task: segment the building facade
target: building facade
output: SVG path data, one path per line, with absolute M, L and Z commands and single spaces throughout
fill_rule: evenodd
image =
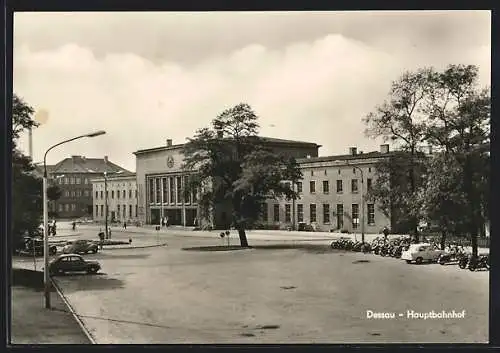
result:
M 198 202 L 198 194 L 195 190 L 191 190 L 184 195 L 183 191 L 189 176 L 182 168 L 184 157 L 182 153 L 183 144 L 172 145 L 172 140 L 168 139 L 165 146 L 133 152 L 136 157 L 136 170 L 138 194 L 138 214 L 141 221 L 150 224 L 159 224 L 162 218 L 167 217 L 169 224 L 174 225 L 192 226 L 203 221 L 200 216 L 200 210 Z M 320 146 L 314 143 L 286 140 L 262 137 L 265 144 L 275 152 L 299 158 L 312 157 L 317 157 Z M 214 210 L 210 222 L 215 225 L 227 223 L 228 216 L 223 207 L 219 207 Z
M 363 224 L 365 233 L 378 233 L 386 226 L 390 228 L 391 220 L 382 213 L 376 204 L 367 200 L 366 195 L 375 179 L 375 167 L 380 158 L 388 157 L 389 153 L 389 145 L 381 145 L 380 152 L 358 153 L 356 148 L 351 147 L 348 154 L 341 155 L 301 159 L 297 160 L 304 178 L 293 185 L 294 190 L 298 192 L 300 198 L 294 202 L 283 200 L 268 200 L 262 209 L 262 224 L 276 228 L 296 228 L 301 223 L 309 225 L 317 231 L 339 231 L 360 232 Z
M 77 156 L 75 155 L 65 159 L 55 165 L 47 166 L 47 174 L 49 184 L 55 184 L 62 190 L 62 195 L 58 200 L 50 202 L 51 212 L 55 217 L 65 219 L 71 219 L 84 217 L 92 218 L 94 211 L 91 179 L 101 177 L 105 170 L 113 172 L 120 171 L 130 173 L 130 172 L 109 161 L 107 156 L 101 159 L 93 158 L 87 158 L 84 156 Z M 43 166 L 38 165 L 37 167 L 43 176 Z
M 138 193 L 135 173 L 110 173 L 105 177 L 96 178 L 91 180 L 92 187 L 93 209 L 93 218 L 95 221 L 104 222 L 106 218 L 106 210 L 108 213 L 108 222 L 122 222 L 134 223 L 138 221 Z

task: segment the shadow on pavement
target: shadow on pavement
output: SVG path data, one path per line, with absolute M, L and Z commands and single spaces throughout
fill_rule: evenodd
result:
M 100 290 L 121 289 L 125 287 L 125 282 L 122 280 L 114 278 L 109 278 L 105 274 L 101 275 L 82 275 L 64 276 L 56 277 L 56 279 L 61 280 L 66 277 L 65 283 L 63 287 L 63 292 L 66 293 L 79 291 L 94 290 Z M 59 285 L 62 283 L 58 283 Z

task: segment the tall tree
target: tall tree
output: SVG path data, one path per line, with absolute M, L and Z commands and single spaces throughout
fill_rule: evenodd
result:
M 184 148 L 185 161 L 184 169 L 192 173 L 190 180 L 191 186 L 200 190 L 201 201 L 205 209 L 210 208 L 224 207 L 229 209 L 231 213 L 231 224 L 237 229 L 242 247 L 248 247 L 246 229 L 258 219 L 262 203 L 269 198 L 297 198 L 297 193 L 287 186 L 284 181 L 295 182 L 301 178 L 301 173 L 295 160 L 274 153 L 268 149 L 258 135 L 259 126 L 257 116 L 248 104 L 241 103 L 231 108 L 225 110 L 213 120 L 210 128 L 202 128 L 197 131 L 194 137 L 189 139 Z
M 39 125 L 32 118 L 34 111 L 23 99 L 14 94 L 13 99 L 12 121 L 13 125 L 12 136 L 13 140 L 12 163 L 12 230 L 14 238 L 14 244 L 16 244 L 24 234 L 34 235 L 38 233 L 39 226 L 41 222 L 42 212 L 42 187 L 41 180 L 35 177 L 33 173 L 35 169 L 30 158 L 22 154 L 17 148 L 17 142 L 22 132 Z
M 385 141 L 389 140 L 398 146 L 400 150 L 405 152 L 405 157 L 390 161 L 394 164 L 388 168 L 407 177 L 397 177 L 398 187 L 394 184 L 388 186 L 383 177 L 380 182 L 374 181 L 374 195 L 378 191 L 379 198 L 386 198 L 384 203 L 392 206 L 391 213 L 397 209 L 400 216 L 408 220 L 410 230 L 418 241 L 418 215 L 414 212 L 417 208 L 411 205 L 421 185 L 421 181 L 416 171 L 421 168 L 422 160 L 420 150 L 426 131 L 426 125 L 425 104 L 429 89 L 428 78 L 432 73 L 432 69 L 421 69 L 414 73 L 406 71 L 398 80 L 394 81 L 389 93 L 389 99 L 379 106 L 363 120 L 367 127 L 365 133 L 372 138 L 381 138 Z M 404 193 L 390 192 L 383 197 L 383 193 L 388 187 L 398 189 Z M 379 167 L 379 169 L 387 169 L 387 161 L 383 161 Z M 390 199 L 396 195 L 399 199 Z M 404 163 L 393 163 L 404 161 Z
M 426 137 L 430 143 L 441 149 L 460 166 L 463 180 L 462 189 L 467 199 L 467 229 L 472 241 L 473 254 L 477 256 L 477 237 L 486 220 L 489 205 L 488 198 L 489 172 L 490 112 L 490 96 L 489 89 L 478 89 L 478 67 L 471 65 L 450 65 L 442 72 L 433 73 L 429 78 L 432 88 L 427 110 L 429 117 L 429 122 L 427 126 Z

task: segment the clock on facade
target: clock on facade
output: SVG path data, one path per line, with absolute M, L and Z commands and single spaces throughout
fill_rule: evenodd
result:
M 167 159 L 167 165 L 170 169 L 171 168 L 174 166 L 174 161 L 173 157 L 169 156 Z

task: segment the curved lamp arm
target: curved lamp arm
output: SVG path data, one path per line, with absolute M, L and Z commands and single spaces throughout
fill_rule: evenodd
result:
M 56 147 L 69 142 L 79 139 L 87 137 L 94 137 L 105 134 L 106 132 L 102 130 L 100 130 L 95 132 L 79 136 L 69 139 L 63 141 L 52 146 L 45 152 L 43 161 L 44 165 L 44 177 L 47 178 L 46 159 L 46 157 L 49 151 L 50 151 Z

